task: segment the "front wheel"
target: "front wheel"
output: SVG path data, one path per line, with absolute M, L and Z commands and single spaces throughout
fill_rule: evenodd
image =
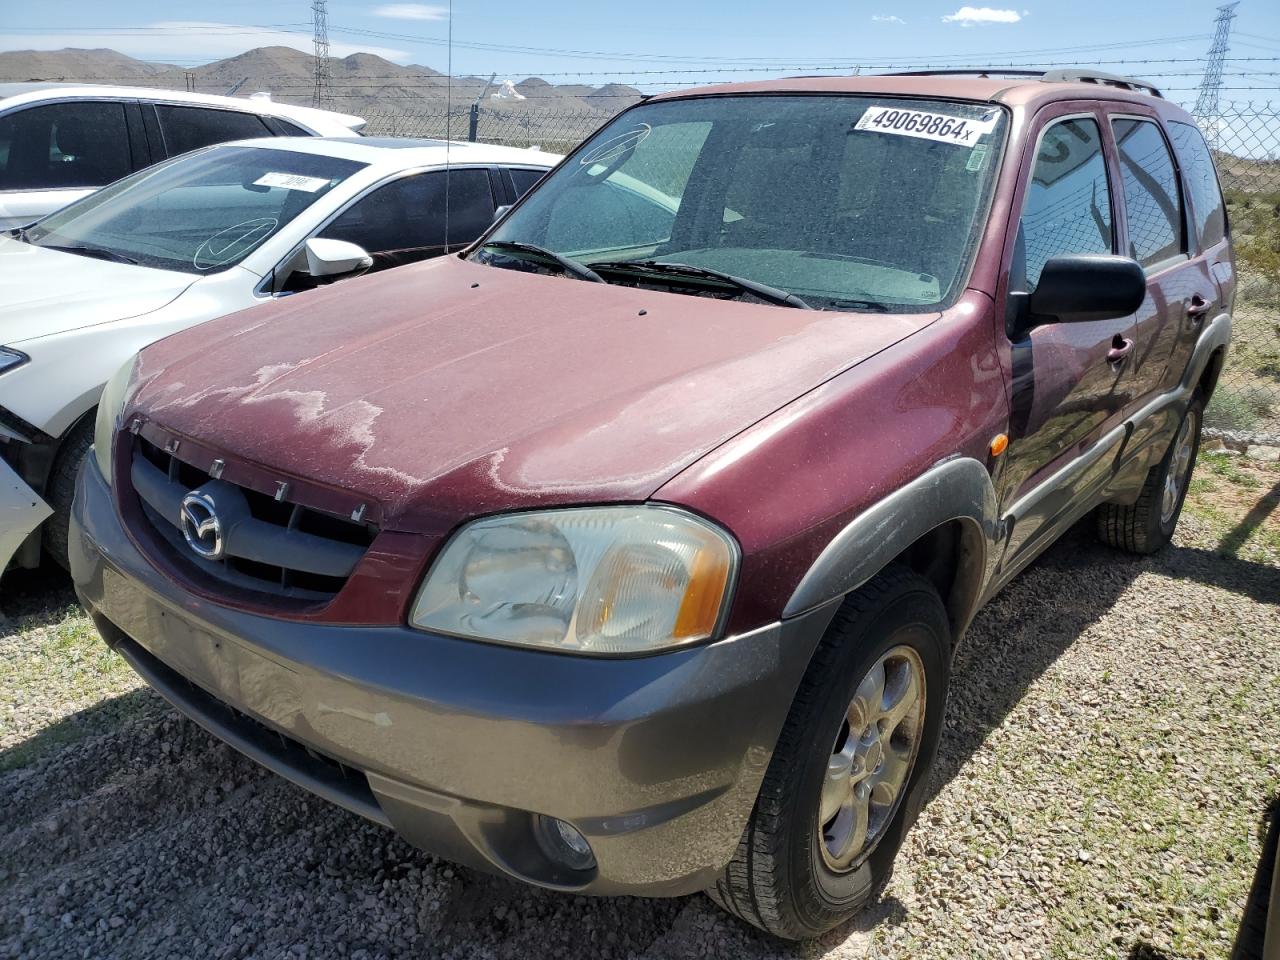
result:
M 904 835 L 918 814 L 941 729 L 949 674 L 950 634 L 944 606 L 931 583 L 908 569 L 890 567 L 845 600 L 814 655 L 781 734 L 750 819 L 733 859 L 709 895 L 723 908 L 776 936 L 795 940 L 816 936 L 857 914 L 887 882 Z

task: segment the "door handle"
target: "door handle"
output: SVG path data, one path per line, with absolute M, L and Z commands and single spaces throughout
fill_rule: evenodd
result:
M 1211 309 L 1212 303 L 1198 293 L 1192 295 L 1186 306 L 1186 313 L 1189 318 L 1197 321 L 1203 318 Z
M 1107 352 L 1107 359 L 1109 363 L 1116 365 L 1122 364 L 1134 349 L 1135 343 L 1133 339 L 1120 337 L 1118 334 L 1113 340 L 1111 349 Z

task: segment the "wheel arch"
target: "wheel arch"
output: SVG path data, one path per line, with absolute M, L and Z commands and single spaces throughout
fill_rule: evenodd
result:
M 954 643 L 962 637 L 972 619 L 995 564 L 998 516 L 995 494 L 987 467 L 973 458 L 959 457 L 941 462 L 855 517 L 833 537 L 802 578 L 785 606 L 783 617 L 795 616 L 854 591 L 890 564 L 899 563 L 912 569 L 934 582 L 946 606 Z

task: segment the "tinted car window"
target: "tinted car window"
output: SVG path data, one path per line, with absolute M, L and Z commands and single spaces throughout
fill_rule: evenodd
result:
M 123 104 L 109 102 L 51 103 L 15 112 L 0 119 L 0 189 L 19 190 L 102 186 L 129 173 L 131 165 Z
M 1201 247 L 1209 247 L 1221 241 L 1225 237 L 1226 224 L 1223 198 L 1209 149 L 1200 131 L 1193 125 L 1174 121 L 1167 125 L 1175 146 L 1190 194 L 1193 215 Z
M 379 188 L 355 203 L 320 233 L 321 237 L 339 239 L 358 244 L 375 257 L 374 270 L 416 261 L 444 252 L 446 241 L 446 174 L 441 170 L 398 180 Z M 460 247 L 476 239 L 492 222 L 495 208 L 488 172 L 481 169 L 454 169 L 448 173 L 448 247 Z
M 233 140 L 271 136 L 271 132 L 257 115 L 229 110 L 221 110 L 159 104 L 156 108 L 158 113 L 166 148 L 171 156 L 207 146 Z
M 516 191 L 517 198 L 522 196 L 538 182 L 545 175 L 545 171 L 535 170 L 509 169 Z
M 1131 256 L 1145 267 L 1159 263 L 1185 250 L 1183 239 L 1183 214 L 1176 172 L 1167 144 L 1157 125 L 1149 121 L 1124 118 L 1113 120 L 1113 129 L 1119 152 Z
M 1011 288 L 1026 290 L 1034 289 L 1046 262 L 1055 256 L 1086 253 L 1111 253 L 1114 249 L 1109 189 L 1099 127 L 1092 119 L 1073 119 L 1054 124 L 1046 130 L 1040 142 L 1024 205 L 1012 269 Z

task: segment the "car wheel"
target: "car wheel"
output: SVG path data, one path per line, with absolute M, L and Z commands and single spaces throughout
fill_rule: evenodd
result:
M 46 499 L 53 512 L 44 525 L 43 540 L 46 553 L 61 567 L 69 570 L 69 527 L 72 504 L 78 472 L 93 443 L 94 437 L 95 419 L 92 411 L 72 429 L 58 450 L 46 489 Z
M 950 662 L 950 633 L 944 605 L 930 582 L 906 568 L 891 567 L 846 598 L 815 653 L 792 705 L 737 852 L 709 895 L 724 909 L 776 936 L 795 940 L 816 936 L 856 915 L 888 881 L 902 839 L 919 812 L 942 726 Z
M 1102 541 L 1116 548 L 1139 554 L 1151 554 L 1167 544 L 1174 533 L 1192 477 L 1200 443 L 1204 404 L 1198 393 L 1193 398 L 1181 421 L 1174 439 L 1162 460 L 1149 471 L 1138 499 L 1131 505 L 1108 503 L 1102 505 L 1097 512 L 1098 535 Z

